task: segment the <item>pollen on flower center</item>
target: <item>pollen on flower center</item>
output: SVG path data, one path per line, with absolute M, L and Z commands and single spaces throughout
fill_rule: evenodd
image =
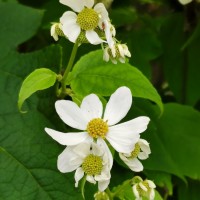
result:
M 137 143 L 136 142 L 134 150 L 132 151 L 130 157 L 132 158 L 136 158 L 140 152 L 140 145 Z
M 93 155 L 94 154 L 91 154 L 87 156 L 84 160 L 82 164 L 83 171 L 88 175 L 97 175 L 101 173 L 103 166 L 102 160 L 101 157 Z
M 102 119 L 98 118 L 96 118 L 92 120 L 88 123 L 87 127 L 87 131 L 90 136 L 94 138 L 102 137 L 104 139 L 106 134 L 108 131 L 108 126 L 106 121 L 105 123 Z
M 91 30 L 95 29 L 98 25 L 99 19 L 99 17 L 98 13 L 94 10 L 90 8 L 85 8 L 78 14 L 77 19 L 77 23 L 80 25 L 81 29 L 86 30 Z

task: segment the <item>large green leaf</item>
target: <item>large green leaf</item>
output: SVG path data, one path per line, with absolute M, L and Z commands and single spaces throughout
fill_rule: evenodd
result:
M 64 148 L 55 143 L 44 131 L 44 127 L 55 127 L 51 122 L 51 115 L 46 116 L 38 110 L 38 104 L 41 100 L 35 95 L 26 104 L 31 112 L 25 115 L 20 114 L 17 108 L 17 99 L 20 87 L 24 78 L 31 72 L 38 67 L 50 67 L 59 68 L 61 57 L 60 47 L 56 46 L 52 46 L 36 52 L 24 54 L 20 54 L 16 51 L 17 46 L 33 36 L 41 23 L 42 17 L 42 12 L 38 10 L 20 5 L 16 3 L 0 3 L 0 24 L 2 28 L 0 34 L 1 47 L 0 52 L 0 89 L 1 95 L 0 118 L 0 200 L 36 200 L 50 200 L 54 199 L 58 200 L 81 199 L 80 193 L 74 187 L 74 179 L 71 174 L 66 176 L 58 171 L 56 165 L 57 156 Z M 43 109 L 55 114 L 54 107 L 49 105 L 49 100 L 43 104 Z
M 200 179 L 200 167 L 199 169 L 200 162 L 198 159 L 200 156 L 200 139 L 199 135 L 200 125 L 200 113 L 191 108 L 192 107 L 176 104 L 171 103 L 164 106 L 165 111 L 162 117 L 155 123 L 154 119 L 148 128 L 148 129 L 146 134 L 141 137 L 146 137 L 150 144 L 152 152 L 149 159 L 143 162 L 146 169 L 162 171 L 174 174 L 182 178 L 186 176 L 196 179 Z
M 144 75 L 136 68 L 127 63 L 123 64 L 119 63 L 115 65 L 110 62 L 107 63 L 103 61 L 102 57 L 103 57 L 101 49 L 100 51 L 95 51 L 88 54 L 82 57 L 76 64 L 72 72 L 71 79 L 71 87 L 74 92 L 82 95 L 86 95 L 90 93 L 95 93 L 100 95 L 107 96 L 111 95 L 117 88 L 124 85 L 130 88 L 134 97 L 139 97 L 148 99 L 154 102 L 159 106 L 161 111 L 163 110 L 162 101 L 156 90 Z

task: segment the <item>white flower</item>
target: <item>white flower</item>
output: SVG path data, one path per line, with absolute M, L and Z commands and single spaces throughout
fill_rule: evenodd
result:
M 145 180 L 143 181 L 141 177 L 137 177 L 137 183 L 134 184 L 132 188 L 134 194 L 136 198 L 136 200 L 142 200 L 142 197 L 145 197 L 149 199 L 150 200 L 154 200 L 155 196 L 155 190 L 153 190 L 157 187 L 156 186 L 153 181 L 149 180 Z
M 115 64 L 117 64 L 118 59 L 121 63 L 125 63 L 125 57 L 128 56 L 126 57 L 131 57 L 131 55 L 126 44 L 116 44 L 112 47 L 106 47 L 104 50 L 103 61 L 104 59 L 107 63 L 109 60 L 109 59 Z
M 177 0 L 183 5 L 185 5 L 193 1 L 191 0 Z
M 53 37 L 55 41 L 58 41 L 58 36 L 63 36 L 62 27 L 61 23 L 53 23 L 51 27 L 51 28 L 50 32 L 52 37 Z
M 60 0 L 60 3 L 66 5 L 76 12 L 69 11 L 65 12 L 61 18 L 60 19 L 61 24 L 62 23 L 63 27 L 63 31 L 64 33 L 68 38 L 71 42 L 75 43 L 81 31 L 85 31 L 85 34 L 88 41 L 92 44 L 99 44 L 103 42 L 104 42 L 95 31 L 96 27 L 102 29 L 103 22 L 106 20 L 109 20 L 108 15 L 108 13 L 105 7 L 102 3 L 99 3 L 94 6 L 94 0 Z M 77 12 L 78 14 L 74 13 Z
M 106 140 L 111 144 L 116 151 L 123 153 L 127 153 L 131 152 L 140 137 L 140 133 L 144 132 L 147 128 L 150 119 L 144 116 L 138 117 L 129 121 L 116 125 L 117 123 L 125 117 L 129 110 L 131 106 L 132 102 L 132 97 L 130 89 L 126 87 L 120 87 L 112 94 L 106 106 L 105 110 L 103 115 L 103 107 L 101 102 L 96 94 L 91 94 L 85 97 L 82 102 L 80 108 L 74 102 L 67 100 L 60 100 L 56 101 L 55 106 L 57 112 L 61 119 L 68 125 L 76 129 L 82 130 L 82 132 L 76 132 L 64 133 L 60 132 L 47 128 L 45 130 L 52 138 L 58 142 L 63 145 L 76 145 L 86 141 L 90 142 L 94 140 L 98 142 L 96 143 L 103 146 L 110 154 L 111 159 L 112 156 L 105 141 Z
M 150 153 L 151 153 L 150 149 L 149 144 L 146 140 L 142 139 L 139 139 L 137 143 L 136 143 L 134 148 L 131 152 L 127 154 L 128 153 L 119 153 L 120 158 L 121 158 L 132 171 L 138 172 L 143 170 L 143 166 L 141 162 L 138 159 L 144 160 L 148 158 Z
M 75 187 L 78 187 L 78 183 L 80 179 L 82 179 L 84 175 L 86 176 L 86 180 L 91 183 L 96 184 L 97 181 L 98 183 L 98 188 L 100 191 L 104 191 L 108 186 L 109 185 L 111 176 L 110 173 L 111 165 L 110 167 L 109 157 L 102 147 L 94 143 L 82 143 L 80 144 L 66 147 L 64 151 L 59 155 L 57 164 L 58 168 L 62 173 L 71 172 L 75 170 L 76 170 L 75 175 Z

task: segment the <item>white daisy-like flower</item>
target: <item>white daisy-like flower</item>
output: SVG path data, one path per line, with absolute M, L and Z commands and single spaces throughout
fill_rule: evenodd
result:
M 190 3 L 191 2 L 193 1 L 191 0 L 177 0 L 183 5 L 185 5 Z
M 81 31 L 85 31 L 85 35 L 88 41 L 92 44 L 99 44 L 105 41 L 99 37 L 99 36 L 95 30 L 96 28 L 100 28 L 102 30 L 103 23 L 105 20 L 109 20 L 108 13 L 104 5 L 105 4 L 99 3 L 94 6 L 94 0 L 60 0 L 60 4 L 61 3 L 69 7 L 76 12 L 69 11 L 65 12 L 61 18 L 60 19 L 61 24 L 62 23 L 63 27 L 63 31 L 64 33 L 68 38 L 71 42 L 75 43 L 77 39 L 81 32 Z
M 130 53 L 126 44 L 116 44 L 112 47 L 107 46 L 104 50 L 103 61 L 104 59 L 107 63 L 110 59 L 114 64 L 117 64 L 118 59 L 121 63 L 125 63 L 125 60 L 126 56 L 129 57 L 131 57 L 131 53 Z
M 136 198 L 136 200 L 142 200 L 144 196 L 150 200 L 154 200 L 155 196 L 155 190 L 153 190 L 157 187 L 156 186 L 153 181 L 149 180 L 145 180 L 143 181 L 141 177 L 137 177 L 137 183 L 134 184 L 132 188 L 134 194 Z
M 45 130 L 52 138 L 58 142 L 63 145 L 76 145 L 86 141 L 90 142 L 94 140 L 103 147 L 110 153 L 110 157 L 112 158 L 112 156 L 107 145 L 105 141 L 106 140 L 111 144 L 116 151 L 123 153 L 127 153 L 131 152 L 140 137 L 140 133 L 145 131 L 150 120 L 148 117 L 144 116 L 138 117 L 129 121 L 115 125 L 125 117 L 129 110 L 131 106 L 132 102 L 132 95 L 130 89 L 124 86 L 117 89 L 111 96 L 106 106 L 105 110 L 103 115 L 103 108 L 102 104 L 97 95 L 91 94 L 85 97 L 81 103 L 80 107 L 75 103 L 71 101 L 67 100 L 60 100 L 56 101 L 55 106 L 57 112 L 61 119 L 68 125 L 76 129 L 82 130 L 82 132 L 76 132 L 64 133 L 47 128 Z
M 75 187 L 78 187 L 78 183 L 83 177 L 85 175 L 88 182 L 95 184 L 98 182 L 98 188 L 100 191 L 104 191 L 108 186 L 110 182 L 111 175 L 110 174 L 110 170 L 112 166 L 110 166 L 109 157 L 102 147 L 97 145 L 96 143 L 82 143 L 80 144 L 66 147 L 64 151 L 59 155 L 57 165 L 59 170 L 63 173 L 71 172 L 75 170 L 76 170 L 75 175 Z
M 119 153 L 120 158 L 121 158 L 132 171 L 139 172 L 143 170 L 143 166 L 139 159 L 144 160 L 148 158 L 150 153 L 151 153 L 150 146 L 149 148 L 149 144 L 146 140 L 142 139 L 139 139 L 137 143 L 135 145 L 134 149 L 129 153 Z
M 61 36 L 65 36 L 63 34 L 62 27 L 61 23 L 52 23 L 52 25 L 50 30 L 51 36 L 55 39 L 53 40 L 58 41 L 60 35 Z

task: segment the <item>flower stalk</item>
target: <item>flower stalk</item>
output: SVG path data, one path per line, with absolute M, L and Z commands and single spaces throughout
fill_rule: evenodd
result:
M 61 94 L 61 98 L 64 94 L 65 96 L 66 90 L 66 86 L 67 78 L 69 74 L 73 67 L 73 65 L 76 55 L 78 48 L 78 42 L 76 42 L 73 47 L 69 61 L 65 71 L 63 77 L 61 81 L 62 90 Z

